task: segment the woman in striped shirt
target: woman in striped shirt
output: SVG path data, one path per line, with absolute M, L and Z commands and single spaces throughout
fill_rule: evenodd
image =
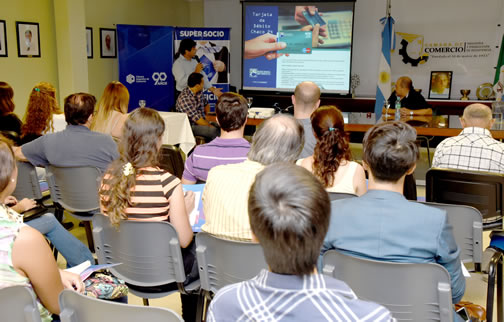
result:
M 109 217 L 112 224 L 118 227 L 121 220 L 156 221 L 169 221 L 175 228 L 178 233 L 181 247 L 185 248 L 192 242 L 193 234 L 188 215 L 194 204 L 194 193 L 189 193 L 184 197 L 180 180 L 173 175 L 157 167 L 158 153 L 162 143 L 161 139 L 165 129 L 165 124 L 158 112 L 149 108 L 138 108 L 129 115 L 124 126 L 122 139 L 119 143 L 120 158 L 112 163 L 104 177 L 100 191 L 101 207 L 102 212 Z

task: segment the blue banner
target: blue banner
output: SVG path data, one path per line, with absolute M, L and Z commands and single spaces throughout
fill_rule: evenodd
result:
M 175 42 L 173 54 L 177 52 L 181 39 L 190 38 L 196 42 L 196 55 L 204 67 L 203 72 L 213 87 L 220 88 L 223 93 L 229 91 L 230 69 L 230 28 L 195 28 L 177 27 L 175 30 Z M 204 95 L 207 99 L 211 107 L 211 111 L 214 110 L 217 97 L 209 91 L 205 91 Z
M 266 42 L 274 42 L 278 29 L 278 6 L 247 6 L 245 14 L 245 26 L 244 24 L 245 46 L 250 41 L 258 37 L 271 37 Z M 243 63 L 243 87 L 265 87 L 276 88 L 276 59 L 268 60 L 263 56 L 251 59 L 245 59 Z
M 117 25 L 119 64 L 119 80 L 128 88 L 130 95 L 129 111 L 141 106 L 150 107 L 160 111 L 170 111 L 174 105 L 174 80 L 171 70 L 173 62 L 173 27 L 159 26 Z

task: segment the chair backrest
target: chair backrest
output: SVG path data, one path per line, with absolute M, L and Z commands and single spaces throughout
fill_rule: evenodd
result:
M 1 321 L 16 321 L 37 322 L 41 321 L 40 314 L 34 294 L 27 286 L 14 286 L 0 289 L 0 301 Z
M 477 208 L 481 212 L 484 223 L 494 222 L 502 218 L 502 210 L 504 195 L 504 175 L 492 173 L 462 170 L 432 168 L 427 171 L 426 178 L 426 201 L 431 202 L 467 205 Z
M 215 293 L 224 286 L 250 279 L 257 275 L 263 269 L 267 269 L 268 267 L 260 244 L 222 239 L 200 231 L 196 236 L 196 243 L 197 247 L 196 252 L 199 269 L 201 289 Z
M 174 282 L 184 283 L 185 275 L 182 256 L 177 232 L 171 224 L 166 222 L 121 221 L 119 230 L 112 226 L 109 219 L 100 213 L 93 217 L 93 236 L 99 264 L 123 263 L 109 269 L 117 277 L 132 285 L 145 287 L 165 285 Z
M 421 321 L 434 320 L 432 321 L 453 322 L 453 314 L 450 277 L 446 269 L 437 264 L 429 263 L 416 264 L 408 263 L 397 263 L 369 260 L 346 255 L 334 250 L 330 250 L 323 255 L 323 273 L 346 282 L 359 298 L 375 302 L 387 307 L 397 320 Z
M 46 167 L 46 177 L 53 202 L 60 204 L 64 208 L 73 212 L 90 212 L 99 209 L 99 203 L 98 190 L 102 175 L 98 169 L 94 167 L 58 167 L 50 165 Z
M 481 213 L 476 208 L 463 205 L 455 205 L 435 203 L 425 202 L 426 205 L 438 208 L 446 211 L 448 221 L 453 228 L 453 232 L 455 240 L 460 250 L 460 258 L 462 262 L 468 262 L 476 264 L 481 264 L 483 251 L 482 237 L 483 227 Z
M 93 298 L 83 295 L 71 290 L 63 290 L 59 296 L 59 303 L 61 311 L 60 318 L 62 322 L 85 322 L 108 321 L 134 322 L 138 321 L 161 322 L 179 322 L 183 321 L 179 315 L 170 309 L 144 306 L 129 305 L 102 300 Z
M 357 195 L 349 193 L 330 192 L 329 192 L 329 197 L 331 201 L 336 200 L 338 200 L 350 198 L 357 197 Z
M 180 179 L 182 176 L 184 169 L 184 162 L 181 150 L 177 147 L 172 145 L 163 145 L 160 151 L 159 156 L 160 167 L 165 170 L 176 176 Z
M 17 166 L 18 170 L 17 181 L 16 187 L 13 193 L 13 196 L 20 200 L 24 198 L 28 198 L 37 200 L 41 200 L 43 197 L 41 192 L 39 183 L 35 167 L 31 163 L 27 162 L 17 161 Z

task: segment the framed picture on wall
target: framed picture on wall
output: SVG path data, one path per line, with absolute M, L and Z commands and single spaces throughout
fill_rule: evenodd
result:
M 40 44 L 39 23 L 27 22 L 16 22 L 16 28 L 18 51 L 18 57 L 41 57 Z
M 86 42 L 87 58 L 93 58 L 93 31 L 91 27 L 86 27 Z
M 453 71 L 432 71 L 430 78 L 430 85 L 428 99 L 450 99 L 452 81 L 452 77 Z
M 0 57 L 6 57 L 8 56 L 7 47 L 6 28 L 6 24 L 5 20 L 0 20 Z
M 101 58 L 113 58 L 117 57 L 116 44 L 116 30 L 114 29 L 100 28 L 100 48 Z

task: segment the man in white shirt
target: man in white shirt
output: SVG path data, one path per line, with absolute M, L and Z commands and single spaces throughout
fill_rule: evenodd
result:
M 493 172 L 504 174 L 504 144 L 492 138 L 490 130 L 494 122 L 491 110 L 487 105 L 478 103 L 469 105 L 465 108 L 463 115 L 460 119 L 464 130 L 457 136 L 445 139 L 438 145 L 435 152 L 432 167 L 445 168 Z

